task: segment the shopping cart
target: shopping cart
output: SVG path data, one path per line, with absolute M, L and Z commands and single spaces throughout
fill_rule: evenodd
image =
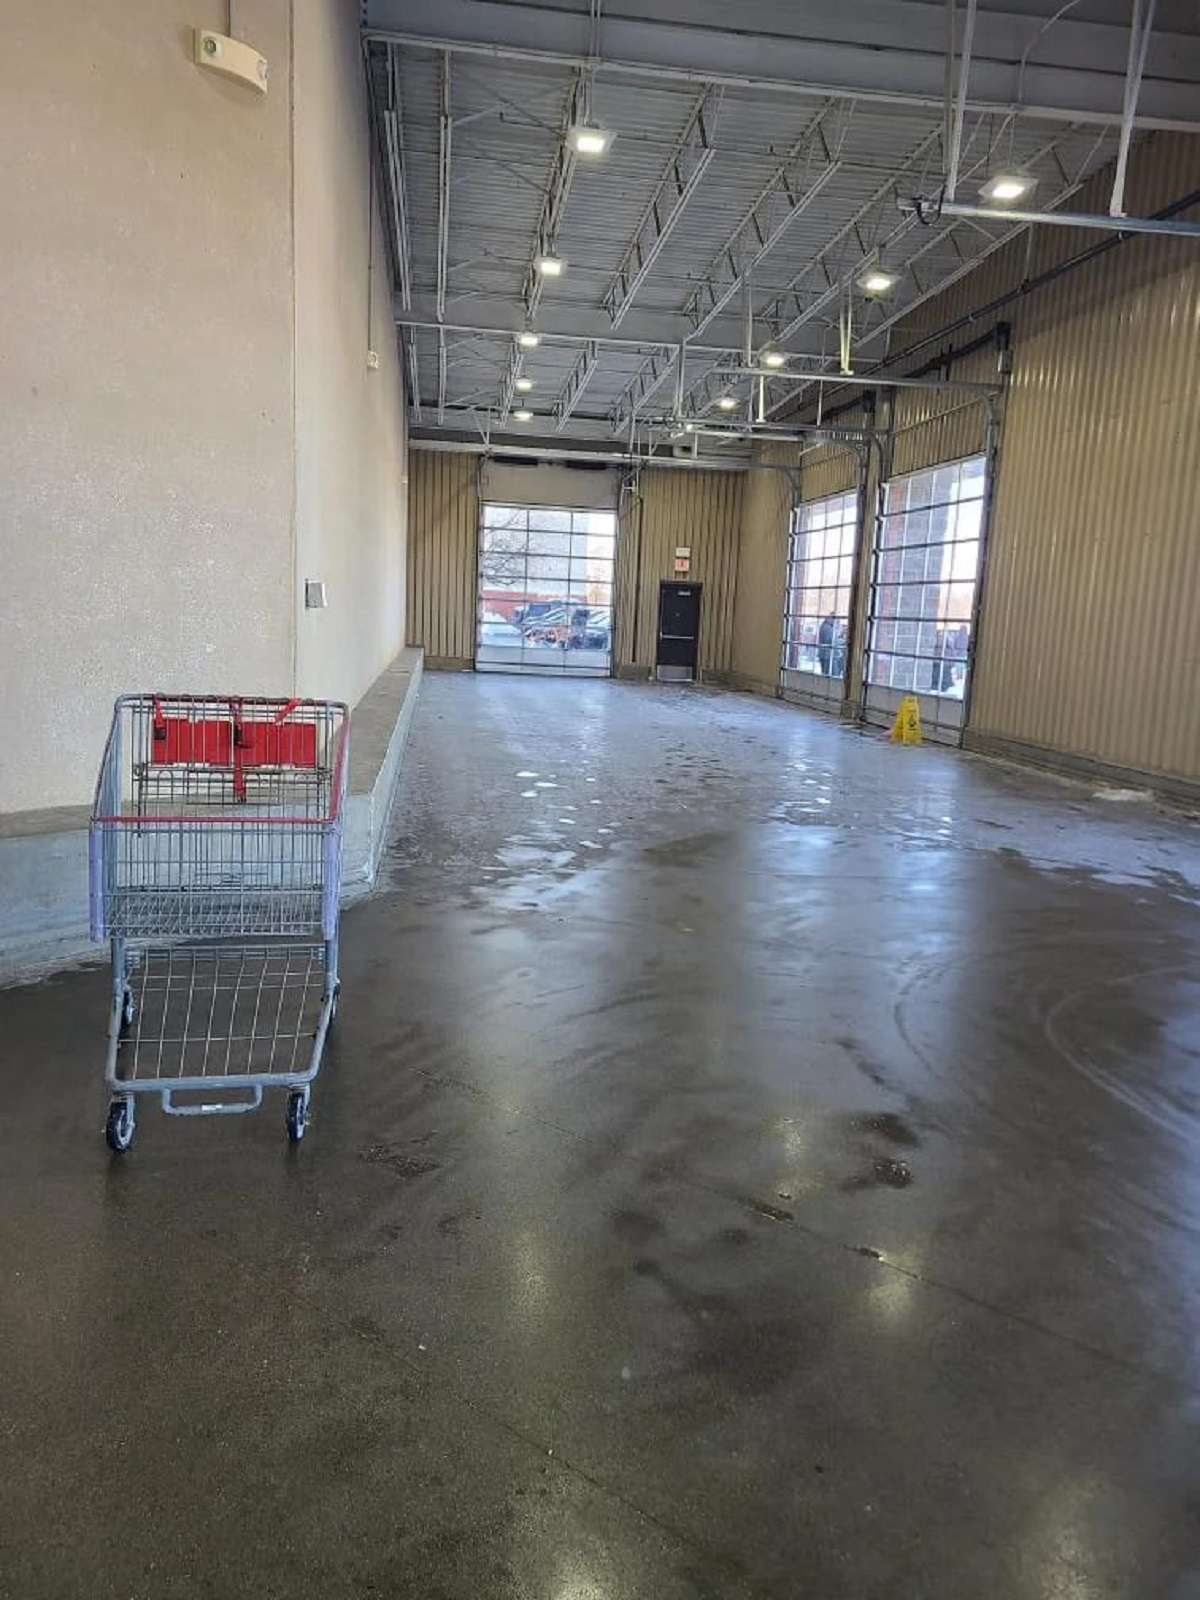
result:
M 134 1138 L 136 1096 L 155 1093 L 170 1115 L 238 1113 L 259 1107 L 266 1087 L 287 1090 L 286 1129 L 292 1143 L 304 1137 L 312 1088 L 338 1004 L 339 892 L 344 801 L 348 774 L 349 712 L 342 702 L 143 694 L 118 698 L 101 766 L 90 829 L 90 920 L 93 940 L 110 940 L 113 978 L 105 1077 L 112 1091 L 105 1136 L 113 1151 L 126 1151 Z

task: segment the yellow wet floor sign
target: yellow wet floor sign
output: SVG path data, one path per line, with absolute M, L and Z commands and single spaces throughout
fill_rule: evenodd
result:
M 890 740 L 904 744 L 920 745 L 922 741 L 921 721 L 918 701 L 916 695 L 905 695 L 901 702 L 891 730 Z

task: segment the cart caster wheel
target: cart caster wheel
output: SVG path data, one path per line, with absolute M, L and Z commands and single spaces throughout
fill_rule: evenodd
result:
M 309 1098 L 308 1089 L 291 1091 L 288 1097 L 285 1122 L 288 1140 L 292 1143 L 297 1143 L 303 1138 L 308 1120 Z
M 135 1130 L 135 1121 L 132 1098 L 114 1098 L 110 1103 L 105 1130 L 106 1142 L 113 1152 L 120 1153 L 128 1150 L 133 1141 Z
M 131 1027 L 136 1017 L 137 1009 L 132 990 L 127 985 L 123 992 L 120 1023 L 122 1032 Z

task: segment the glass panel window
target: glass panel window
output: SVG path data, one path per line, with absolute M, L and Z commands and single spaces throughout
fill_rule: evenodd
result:
M 858 496 L 852 492 L 800 505 L 794 510 L 790 540 L 782 664 L 784 669 L 840 681 L 845 677 L 851 591 L 858 519 Z
M 482 509 L 477 600 L 476 665 L 479 669 L 600 674 L 610 670 L 616 518 L 613 512 L 487 504 Z
M 888 688 L 962 699 L 964 692 L 979 565 L 985 483 L 985 458 L 980 456 L 895 480 L 886 487 L 883 513 L 877 527 L 868 639 L 867 682 Z

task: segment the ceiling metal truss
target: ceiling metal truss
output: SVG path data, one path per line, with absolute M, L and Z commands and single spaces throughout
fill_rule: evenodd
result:
M 747 212 L 709 264 L 683 313 L 697 335 L 704 331 L 744 285 L 755 268 L 780 241 L 786 231 L 817 197 L 840 169 L 822 124 L 836 111 L 846 121 L 853 113 L 852 103 L 826 102 L 757 196 Z
M 837 379 L 839 325 L 851 360 L 869 376 L 891 328 L 1101 171 L 1123 128 L 1200 126 L 1199 100 L 1200 46 L 1180 34 L 1175 0 L 1158 0 L 1156 33 L 1137 42 L 1146 70 L 1132 120 L 1117 91 L 1129 49 L 1128 30 L 1113 23 L 1117 0 L 1092 18 L 1029 15 L 1030 0 L 969 0 L 978 26 L 947 79 L 944 6 L 899 0 L 861 14 L 841 0 L 815 0 L 797 12 L 768 0 L 740 0 L 732 33 L 721 0 L 655 0 L 621 11 L 560 0 L 438 0 L 365 0 L 364 52 L 394 275 L 394 304 L 413 420 L 453 427 L 464 414 L 531 440 L 636 439 L 669 423 L 719 417 L 729 429 L 796 408 L 808 378 Z M 990 209 L 974 202 L 984 176 L 1025 169 L 1039 182 L 1037 212 Z M 615 146 L 596 161 L 575 153 L 570 128 L 592 120 L 616 133 Z M 875 263 L 897 278 L 893 289 L 872 300 L 857 285 Z M 760 365 L 768 345 L 787 356 L 787 373 Z M 539 256 L 560 256 L 566 270 L 550 277 L 538 269 Z M 1149 219 L 1091 219 L 1132 233 Z M 951 156 L 958 153 L 958 194 L 945 192 Z M 525 329 L 540 336 L 536 349 L 517 344 Z M 533 414 L 510 425 L 514 404 Z
M 531 258 L 526 270 L 521 296 L 529 322 L 535 317 L 544 287 L 544 277 L 538 267 L 539 259 L 556 253 L 557 243 L 578 158 L 567 137 L 568 131 L 579 119 L 585 92 L 585 75 L 581 70 L 575 74 L 563 108 L 560 131 L 545 189 L 542 207 Z
M 736 29 L 728 26 L 729 6 L 698 0 L 673 5 L 671 26 L 648 5 L 606 18 L 596 37 L 587 10 L 567 0 L 438 0 L 366 0 L 366 36 L 407 44 L 461 50 L 497 60 L 620 72 L 660 82 L 710 82 L 780 94 L 832 94 L 942 112 L 945 100 L 945 8 L 917 0 L 888 0 L 887 5 L 853 6 L 842 0 L 810 0 L 803 6 L 783 6 L 776 0 L 738 0 Z M 1059 13 L 1053 33 L 1043 42 L 1042 19 L 1001 3 L 980 4 L 966 110 L 1000 114 L 1015 106 L 1024 114 L 1067 122 L 1119 126 L 1123 107 L 1112 85 L 1125 77 L 1129 32 L 1117 6 L 1096 21 Z M 1179 4 L 1158 29 L 1137 102 L 1141 126 L 1200 132 L 1200 107 L 1194 89 L 1200 70 L 1200 42 L 1189 8 Z M 1031 41 L 1038 45 L 1036 60 L 1017 60 Z
M 624 391 L 610 412 L 610 418 L 617 433 L 623 433 L 644 409 L 646 404 L 659 389 L 665 380 L 676 373 L 679 367 L 679 353 L 676 346 L 664 345 L 651 351 L 639 368 L 632 382 Z
M 602 300 L 614 329 L 618 327 L 658 257 L 713 158 L 712 138 L 724 91 L 712 86 L 698 98 L 632 239 Z
M 596 341 L 592 340 L 586 344 L 559 395 L 554 410 L 556 432 L 561 432 L 567 424 L 589 381 L 595 373 L 599 358 L 599 347 Z
M 387 53 L 387 100 L 380 116 L 379 126 L 382 130 L 381 157 L 386 167 L 387 181 L 385 188 L 389 201 L 393 246 L 396 264 L 396 285 L 401 305 L 407 312 L 412 306 L 412 250 L 404 153 L 403 120 L 399 88 L 396 51 L 389 49 Z M 415 420 L 421 421 L 420 375 L 415 331 L 410 329 L 400 335 L 407 380 L 406 387 Z
M 451 76 L 450 53 L 446 50 L 441 57 L 440 81 L 438 226 L 437 253 L 437 314 L 439 322 L 445 319 L 447 286 L 451 188 L 453 124 L 451 105 Z

